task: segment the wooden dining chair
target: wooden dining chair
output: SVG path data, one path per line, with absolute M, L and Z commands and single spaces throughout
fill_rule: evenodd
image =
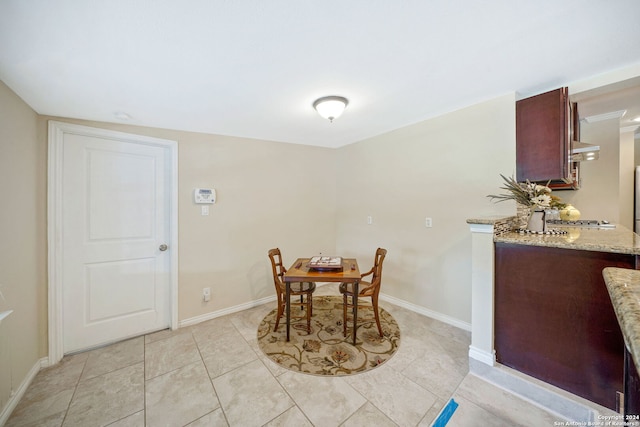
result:
M 361 278 L 372 275 L 370 282 L 360 280 L 359 284 L 358 295 L 355 296 L 353 290 L 353 283 L 340 283 L 339 289 L 343 296 L 343 333 L 346 338 L 347 332 L 347 316 L 348 310 L 353 310 L 354 305 L 358 303 L 358 299 L 364 297 L 371 297 L 372 306 L 366 306 L 358 305 L 358 308 L 372 308 L 374 313 L 375 319 L 380 336 L 382 337 L 383 335 L 379 317 L 378 300 L 379 292 L 381 284 L 382 268 L 383 262 L 388 250 L 382 248 L 378 248 L 375 253 L 374 264 L 370 270 L 361 274 Z M 354 317 L 353 322 L 358 321 Z M 349 304 L 349 298 L 351 298 L 351 302 Z
M 277 296 L 277 312 L 274 333 L 278 328 L 280 319 L 283 315 L 288 301 L 286 301 L 286 285 L 283 280 L 286 269 L 283 264 L 281 252 L 279 248 L 269 249 L 268 254 L 271 262 L 274 282 Z M 300 302 L 294 305 L 300 305 L 302 311 L 306 309 L 305 316 L 292 316 L 292 318 L 306 318 L 307 324 L 307 333 L 310 333 L 310 322 L 312 314 L 312 295 L 316 287 L 315 283 L 311 282 L 292 282 L 290 285 L 290 296 L 300 296 Z

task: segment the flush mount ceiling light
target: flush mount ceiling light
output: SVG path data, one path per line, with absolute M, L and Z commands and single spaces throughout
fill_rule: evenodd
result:
M 317 99 L 313 104 L 313 106 L 320 115 L 321 116 L 327 119 L 331 122 L 342 114 L 348 104 L 348 100 L 346 98 L 339 96 L 328 96 Z
M 124 121 L 132 119 L 130 115 L 126 113 L 121 111 L 118 111 L 114 113 L 114 115 L 118 120 L 122 120 Z

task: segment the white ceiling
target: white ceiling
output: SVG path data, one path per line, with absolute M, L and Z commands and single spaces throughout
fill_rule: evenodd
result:
M 640 63 L 640 0 L 487 0 L 483 1 L 419 0 L 266 0 L 0 0 L 0 78 L 39 114 L 122 123 L 116 113 L 128 113 L 130 124 L 332 147 L 338 147 L 513 91 L 524 97 L 593 76 Z M 331 123 L 317 115 L 311 106 L 316 97 L 341 94 L 351 101 L 343 116 Z
M 640 133 L 637 133 L 640 127 L 640 77 L 636 77 L 597 88 L 580 93 L 572 97 L 572 101 L 578 103 L 579 115 L 583 121 L 594 123 L 593 122 L 618 118 L 621 132 L 627 132 L 631 131 L 636 133 L 636 139 L 640 138 Z

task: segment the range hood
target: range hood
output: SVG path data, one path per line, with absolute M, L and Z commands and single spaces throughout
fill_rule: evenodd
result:
M 599 154 L 600 146 L 585 143 L 578 141 L 572 141 L 571 148 L 571 162 L 579 162 L 583 161 L 596 160 L 599 158 Z
M 578 104 L 574 102 L 570 104 L 570 130 L 569 137 L 571 141 L 570 161 L 577 162 L 596 160 L 599 158 L 599 154 L 600 146 L 597 145 L 584 143 L 579 141 L 580 137 L 580 121 L 578 111 Z

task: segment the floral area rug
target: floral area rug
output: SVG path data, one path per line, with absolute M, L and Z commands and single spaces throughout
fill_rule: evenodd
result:
M 379 308 L 383 337 L 379 336 L 372 309 L 363 308 L 364 298 L 358 307 L 358 325 L 356 346 L 353 345 L 351 322 L 348 323 L 347 337 L 343 337 L 343 301 L 341 296 L 313 296 L 313 315 L 311 319 L 311 333 L 307 334 L 306 319 L 292 319 L 290 330 L 290 341 L 286 342 L 286 321 L 284 315 L 281 320 L 277 332 L 273 332 L 277 310 L 271 311 L 260 323 L 257 333 L 259 346 L 270 359 L 287 369 L 308 374 L 326 376 L 343 376 L 363 372 L 374 368 L 388 361 L 398 349 L 400 341 L 400 332 L 397 322 L 385 309 Z M 300 307 L 292 304 L 291 309 L 292 317 L 301 315 Z

